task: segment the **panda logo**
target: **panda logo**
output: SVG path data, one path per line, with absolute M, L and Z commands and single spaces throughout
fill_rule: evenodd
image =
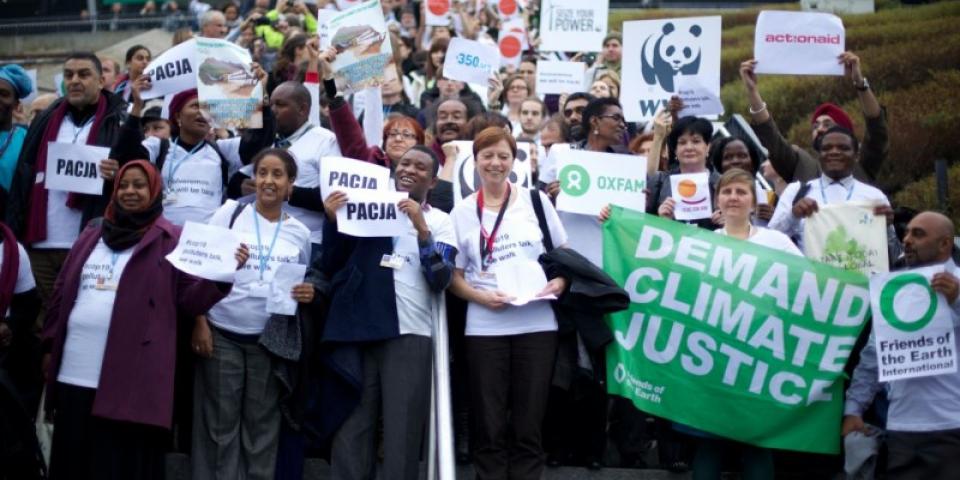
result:
M 650 85 L 659 84 L 666 92 L 675 92 L 674 82 L 676 75 L 694 75 L 698 73 L 701 59 L 700 38 L 703 29 L 698 25 L 692 25 L 687 32 L 678 31 L 673 24 L 668 22 L 663 26 L 661 35 L 654 34 L 647 38 L 644 42 L 641 54 L 641 69 L 644 80 Z

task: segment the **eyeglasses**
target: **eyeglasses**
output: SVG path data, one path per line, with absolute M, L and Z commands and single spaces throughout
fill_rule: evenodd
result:
M 417 137 L 415 134 L 408 131 L 398 131 L 395 130 L 387 132 L 387 138 L 395 138 L 399 137 L 402 140 L 413 140 Z
M 509 87 L 509 91 L 515 91 L 513 92 L 520 91 L 524 91 L 528 90 L 527 86 L 523 85 L 513 85 Z
M 574 114 L 577 113 L 575 114 L 581 115 L 585 108 L 585 106 L 577 106 L 579 107 L 567 108 L 569 109 L 564 109 L 563 113 L 564 117 L 570 117 Z
M 625 119 L 623 115 L 619 114 L 604 114 L 602 115 L 597 115 L 598 118 L 609 118 L 613 120 L 614 122 L 619 123 L 625 123 Z

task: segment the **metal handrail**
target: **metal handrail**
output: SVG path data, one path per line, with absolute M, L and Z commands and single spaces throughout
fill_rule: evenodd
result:
M 428 470 L 428 480 L 455 480 L 455 471 L 451 403 L 448 335 L 447 330 L 445 297 L 443 293 L 434 294 L 432 310 L 434 314 L 433 331 L 434 352 L 432 373 L 431 394 L 427 464 Z
M 164 28 L 194 25 L 196 17 L 185 14 L 173 17 L 166 15 L 151 16 L 147 17 L 135 14 L 116 17 L 110 16 L 101 16 L 96 19 L 58 16 L 54 17 L 33 17 L 0 21 L 0 36 L 7 35 L 38 33 L 69 32 L 97 32 L 123 30 L 147 30 L 155 28 Z

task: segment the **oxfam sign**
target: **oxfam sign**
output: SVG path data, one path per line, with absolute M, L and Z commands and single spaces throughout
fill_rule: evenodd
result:
M 907 332 L 914 332 L 922 329 L 934 318 L 937 308 L 937 299 L 926 278 L 919 274 L 904 274 L 893 278 L 886 283 L 880 292 L 879 304 L 884 320 L 896 329 Z
M 571 164 L 564 167 L 560 173 L 561 182 L 560 183 L 562 191 L 566 194 L 571 196 L 578 197 L 584 195 L 590 188 L 590 175 L 584 167 L 575 164 Z

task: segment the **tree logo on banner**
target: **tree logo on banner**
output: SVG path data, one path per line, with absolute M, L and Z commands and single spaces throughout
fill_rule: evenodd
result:
M 579 165 L 570 164 L 564 167 L 560 172 L 559 177 L 561 180 L 560 185 L 563 192 L 570 196 L 577 197 L 582 195 L 589 191 L 591 184 L 591 180 L 589 174 L 586 169 Z
M 934 318 L 937 308 L 937 299 L 926 278 L 922 275 L 914 273 L 896 276 L 888 281 L 881 291 L 879 305 L 885 321 L 896 329 L 907 332 L 915 332 L 925 327 Z M 919 316 L 915 313 L 920 311 L 924 311 Z
M 662 33 L 652 35 L 645 40 L 641 52 L 641 69 L 644 80 L 650 85 L 660 85 L 662 89 L 668 92 L 675 92 L 675 77 L 679 75 L 698 75 L 701 61 L 701 38 L 702 28 L 698 25 L 693 25 L 686 31 L 678 31 L 672 23 L 666 23 L 662 29 Z

